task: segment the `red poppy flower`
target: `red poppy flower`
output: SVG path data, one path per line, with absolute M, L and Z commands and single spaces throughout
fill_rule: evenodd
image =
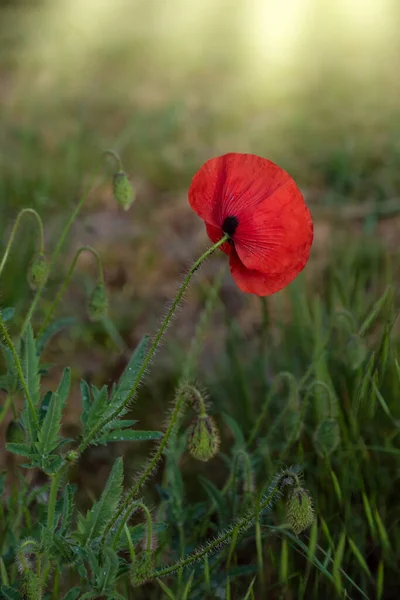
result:
M 285 171 L 271 161 L 251 154 L 229 153 L 206 162 L 194 176 L 189 191 L 189 202 L 194 211 L 204 220 L 209 238 L 215 243 L 226 233 L 231 237 L 220 248 L 229 255 L 231 273 L 238 286 L 242 291 L 262 296 L 273 294 L 285 287 L 302 271 L 308 260 L 313 238 L 313 227 L 311 215 L 295 182 Z

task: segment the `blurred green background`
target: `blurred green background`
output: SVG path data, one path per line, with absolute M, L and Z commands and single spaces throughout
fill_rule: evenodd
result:
M 77 271 L 56 316 L 74 315 L 78 323 L 55 339 L 47 354 L 56 380 L 66 363 L 73 367 L 77 382 L 65 423 L 75 427 L 79 377 L 99 383 L 111 381 L 121 373 L 128 352 L 145 332 L 153 331 L 183 272 L 208 243 L 202 223 L 187 205 L 187 188 L 194 173 L 209 157 L 231 151 L 258 153 L 278 163 L 296 179 L 315 218 L 315 240 L 309 265 L 297 282 L 262 306 L 259 299 L 241 294 L 231 280 L 223 256 L 216 256 L 201 269 L 142 393 L 144 410 L 137 405 L 143 429 L 159 427 L 206 296 L 220 266 L 225 265 L 221 296 L 199 365 L 199 378 L 211 388 L 216 405 L 248 424 L 261 409 L 265 389 L 279 370 L 289 370 L 299 377 L 306 371 L 327 321 L 339 308 L 350 312 L 360 326 L 388 283 L 395 284 L 399 278 L 400 192 L 400 31 L 400 3 L 396 0 L 168 0 L 56 0 L 37 2 L 0 1 L 0 238 L 4 247 L 18 210 L 29 205 L 37 209 L 44 219 L 48 254 L 98 163 L 103 164 L 97 182 L 78 220 L 35 319 L 47 309 L 78 246 L 91 243 L 101 253 L 110 300 L 110 320 L 103 324 L 89 324 L 85 312 L 87 290 L 93 286 L 96 272 L 91 259 L 81 255 Z M 26 219 L 0 283 L 0 304 L 17 307 L 16 324 L 22 320 L 31 299 L 25 272 L 35 243 L 34 231 Z M 391 524 L 399 522 L 398 508 L 391 495 L 394 473 L 398 482 L 398 433 L 390 438 L 395 454 L 371 459 L 367 469 L 372 483 L 379 461 L 388 460 L 380 474 L 382 480 L 373 494 L 377 507 L 393 507 Z M 100 155 L 108 147 L 118 151 L 136 190 L 137 200 L 127 214 L 114 204 L 111 187 L 113 165 Z M 351 393 L 339 349 L 331 346 L 329 368 L 319 365 L 315 376 L 334 386 L 344 407 Z M 398 412 L 398 383 L 387 384 L 390 409 Z M 85 485 L 98 491 L 103 483 L 98 470 L 92 480 L 83 464 Z M 108 465 L 110 457 L 104 449 L 94 449 L 92 458 Z M 320 490 L 322 511 L 338 516 Z M 244 418 L 241 411 L 246 394 L 251 396 L 251 410 Z M 397 349 L 399 342 L 398 321 L 390 331 Z M 367 343 L 378 344 L 379 334 L 373 329 Z M 400 306 L 396 284 L 393 292 L 394 306 Z M 365 532 L 365 553 L 372 552 Z M 350 526 L 352 514 L 346 511 L 345 523 Z M 127 470 L 135 469 L 136 454 Z M 360 464 L 359 481 L 365 481 Z M 216 468 L 217 485 L 222 476 Z

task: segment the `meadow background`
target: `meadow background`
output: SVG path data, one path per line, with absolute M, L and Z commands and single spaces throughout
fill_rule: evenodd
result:
M 399 484 L 400 369 L 397 361 L 400 329 L 396 316 L 399 308 L 400 164 L 400 4 L 395 0 L 192 0 L 100 0 L 0 1 L 0 239 L 4 248 L 18 210 L 33 206 L 43 217 L 48 252 L 106 149 L 118 150 L 136 191 L 136 202 L 127 213 L 114 203 L 111 187 L 112 163 L 105 161 L 60 262 L 36 318 L 48 308 L 78 246 L 91 243 L 101 254 L 110 301 L 110 318 L 98 325 L 87 321 L 85 297 L 95 278 L 93 259 L 82 256 L 57 316 L 74 316 L 75 322 L 48 347 L 46 358 L 54 366 L 46 384 L 50 389 L 66 364 L 72 367 L 75 385 L 65 418 L 65 432 L 78 431 L 79 378 L 101 385 L 119 377 L 131 350 L 146 332 L 153 332 L 186 267 L 208 244 L 203 224 L 187 205 L 187 190 L 193 175 L 207 158 L 230 151 L 258 153 L 276 162 L 295 177 L 315 218 L 315 241 L 307 270 L 288 289 L 265 301 L 240 293 L 231 279 L 224 256 L 215 256 L 201 269 L 160 351 L 134 410 L 143 430 L 160 428 L 207 293 L 225 264 L 223 281 L 196 373 L 201 384 L 208 388 L 226 452 L 238 439 L 223 413 L 238 421 L 248 438 L 278 372 L 288 371 L 300 379 L 311 365 L 314 380 L 322 382 L 308 400 L 310 414 L 301 438 L 289 447 L 271 428 L 291 400 L 287 386 L 278 387 L 258 432 L 258 447 L 265 447 L 263 468 L 254 467 L 260 487 L 284 464 L 302 463 L 319 519 L 318 542 L 338 571 L 342 567 L 368 598 L 396 598 L 400 587 Z M 335 586 L 315 566 L 309 567 L 296 542 L 281 533 L 267 544 L 264 554 L 265 587 L 259 598 L 297 598 L 300 580 L 304 597 L 334 597 Z M 116 456 L 125 453 L 127 479 L 149 447 L 116 445 L 89 449 L 73 474 L 84 506 L 98 496 Z M 16 307 L 15 328 L 21 323 L 31 297 L 25 274 L 36 241 L 27 218 L 0 282 L 0 304 Z M 185 488 L 185 507 L 200 495 L 206 502 L 207 494 L 198 477 L 206 477 L 222 488 L 227 467 L 221 457 L 201 467 L 183 454 L 179 464 Z M 329 397 L 341 432 L 340 442 L 330 457 L 321 458 L 312 440 L 319 422 L 328 412 Z M 250 536 L 237 562 L 252 565 L 256 552 Z M 332 323 L 337 327 L 322 355 L 318 350 Z M 16 466 L 2 450 L 0 463 L 10 470 Z M 157 491 L 149 483 L 146 494 L 157 503 Z M 364 597 L 348 583 L 349 598 Z

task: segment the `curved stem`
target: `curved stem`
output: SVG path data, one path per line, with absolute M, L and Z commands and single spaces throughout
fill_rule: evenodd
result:
M 48 272 L 49 276 L 53 268 L 64 244 L 67 236 L 83 205 L 87 198 L 93 186 L 101 165 L 100 162 L 98 166 L 95 170 L 89 184 L 83 194 L 65 226 L 63 231 L 59 239 L 50 261 Z M 28 324 L 31 319 L 46 283 L 44 283 L 39 286 L 36 292 L 22 326 L 20 334 L 21 338 Z
M 101 430 L 117 417 L 127 406 L 135 394 L 145 372 L 165 332 L 168 327 L 175 312 L 194 274 L 203 262 L 206 259 L 218 248 L 229 239 L 229 235 L 224 235 L 219 241 L 212 246 L 193 264 L 185 278 L 158 332 L 157 333 L 148 353 L 145 358 L 133 384 L 122 404 L 118 407 L 109 415 L 98 423 L 93 429 L 88 437 L 82 441 L 78 449 L 79 454 L 81 454 Z
M 37 211 L 31 208 L 25 208 L 20 211 L 13 226 L 7 246 L 0 264 L 0 275 L 1 275 L 7 260 L 9 254 L 18 228 L 22 218 L 27 214 L 30 214 L 34 216 L 37 222 L 39 231 L 39 252 L 42 253 L 44 252 L 44 237 L 43 224 L 40 216 Z
M 94 256 L 97 262 L 98 278 L 100 282 L 104 281 L 103 269 L 99 253 L 91 246 L 86 245 L 79 248 L 76 253 L 63 283 L 48 312 L 38 333 L 38 338 L 40 337 L 46 328 L 52 317 L 68 286 L 70 281 L 78 259 L 80 255 L 83 251 L 91 252 Z
M 257 507 L 252 509 L 241 518 L 236 521 L 223 533 L 190 554 L 184 559 L 178 561 L 173 565 L 155 570 L 147 580 L 148 581 L 171 574 L 192 564 L 203 558 L 231 540 L 232 538 L 240 536 L 252 523 L 260 513 L 267 509 L 277 500 L 281 493 L 279 482 L 280 482 L 280 477 Z
M 115 161 L 117 165 L 117 170 L 119 171 L 123 171 L 122 161 L 116 151 L 112 150 L 113 149 L 109 149 L 104 152 L 104 155 L 108 155 L 112 157 Z
M 7 330 L 5 326 L 0 313 L 0 331 L 3 336 L 6 343 L 12 354 L 19 379 L 23 389 L 28 405 L 33 420 L 37 429 L 39 428 L 39 423 L 38 418 L 35 407 L 27 386 L 24 376 L 20 360 L 15 349 L 15 347 L 11 339 L 8 334 Z M 33 442 L 33 438 L 30 440 Z
M 117 548 L 118 541 L 124 529 L 126 533 L 127 521 L 132 514 L 137 510 L 142 510 L 145 516 L 146 520 L 147 527 L 146 546 L 146 551 L 151 551 L 152 544 L 153 526 L 151 514 L 149 509 L 144 503 L 139 501 L 135 501 L 127 512 L 121 520 L 116 533 L 113 540 L 112 546 L 115 551 Z M 104 532 L 101 539 L 103 543 L 106 532 Z
M 206 405 L 204 399 L 202 395 L 196 387 L 192 385 L 189 385 L 187 389 L 194 395 L 196 400 L 198 404 L 198 408 L 199 416 L 202 417 L 206 417 L 207 413 L 206 409 Z

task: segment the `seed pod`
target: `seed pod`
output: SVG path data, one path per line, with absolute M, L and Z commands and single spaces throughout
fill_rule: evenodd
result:
M 47 260 L 43 253 L 37 253 L 33 258 L 29 266 L 28 271 L 28 281 L 30 286 L 32 290 L 36 290 L 40 286 L 45 284 L 47 280 L 49 271 Z
M 214 457 L 218 450 L 220 441 L 217 427 L 213 419 L 205 413 L 196 417 L 188 431 L 187 445 L 190 453 L 194 458 L 205 462 Z
M 25 431 L 23 425 L 17 421 L 13 420 L 7 425 L 6 436 L 6 443 L 24 443 L 26 440 Z
M 340 443 L 340 431 L 337 419 L 330 417 L 323 420 L 316 429 L 314 436 L 314 445 L 318 453 L 321 457 L 330 456 L 336 449 Z
M 115 173 L 113 177 L 113 194 L 116 201 L 125 211 L 128 211 L 134 200 L 134 192 L 133 187 L 126 174 L 124 171 L 120 170 Z
M 103 282 L 99 282 L 94 289 L 90 297 L 89 298 L 87 310 L 88 311 L 88 315 L 91 321 L 99 321 L 107 315 L 108 309 L 108 301 L 107 294 L 105 286 Z
M 289 494 L 286 505 L 286 519 L 289 525 L 295 534 L 298 535 L 312 524 L 314 520 L 314 511 L 312 501 L 307 491 L 301 487 L 295 487 Z

